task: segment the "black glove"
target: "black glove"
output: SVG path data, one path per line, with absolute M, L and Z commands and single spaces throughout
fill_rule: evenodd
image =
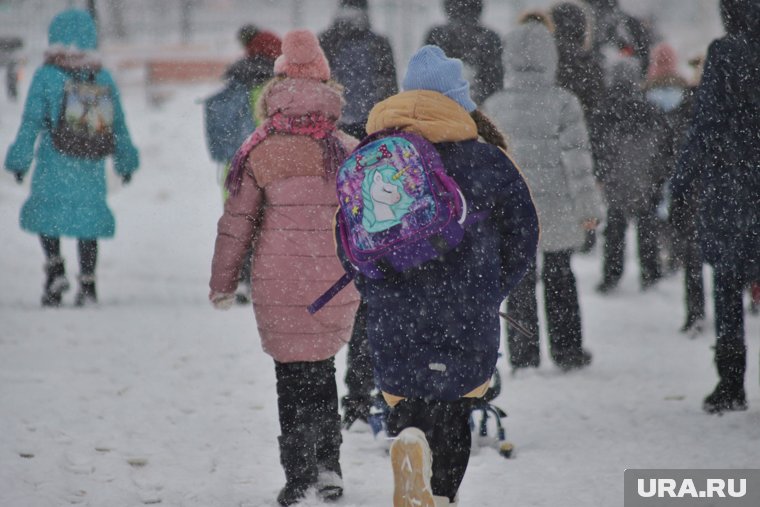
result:
M 130 183 L 132 177 L 131 173 L 128 173 L 121 176 L 123 184 L 125 185 L 129 183 Z
M 19 172 L 15 172 L 14 175 L 15 179 L 18 184 L 22 184 L 24 179 L 24 174 L 23 174 Z

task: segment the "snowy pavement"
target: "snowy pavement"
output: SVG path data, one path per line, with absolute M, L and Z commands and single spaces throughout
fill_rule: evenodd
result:
M 208 160 L 202 134 L 202 111 L 196 100 L 213 90 L 206 85 L 178 91 L 161 109 L 149 109 L 142 87 L 123 89 L 127 121 L 142 157 L 142 168 L 125 188 L 113 177 L 109 201 L 117 219 L 117 237 L 101 243 L 98 277 L 99 307 L 72 309 L 73 291 L 66 295 L 64 309 L 40 309 L 43 257 L 37 238 L 18 229 L 18 211 L 28 192 L 28 182 L 19 187 L 7 173 L 0 175 L 0 452 L 0 507 L 58 507 L 67 505 L 129 507 L 151 504 L 189 507 L 272 506 L 284 479 L 275 445 L 278 429 L 273 362 L 260 348 L 250 307 L 218 313 L 207 302 L 207 286 L 216 222 L 222 207 L 213 164 Z M 702 414 L 700 402 L 718 380 L 712 364 L 711 299 L 708 308 L 708 331 L 692 340 L 676 331 L 684 319 L 680 273 L 644 294 L 639 291 L 633 249 L 629 244 L 628 268 L 620 291 L 604 298 L 592 291 L 600 272 L 598 253 L 574 259 L 580 290 L 586 346 L 595 354 L 589 369 L 564 375 L 545 359 L 540 369 L 512 376 L 502 358 L 503 390 L 496 403 L 508 411 L 507 436 L 516 446 L 515 458 L 506 460 L 490 447 L 476 448 L 460 492 L 460 506 L 622 507 L 623 473 L 626 468 L 760 468 L 760 387 L 758 383 L 760 317 L 747 317 L 749 411 L 719 417 Z M 342 458 L 346 491 L 338 506 L 389 506 L 393 479 L 383 444 L 368 433 L 345 433 Z M 4 154 L 17 129 L 22 106 L 0 98 L 0 143 Z M 77 275 L 75 242 L 63 241 L 70 280 Z M 345 368 L 345 349 L 336 359 L 341 379 Z M 314 496 L 302 505 L 321 505 Z

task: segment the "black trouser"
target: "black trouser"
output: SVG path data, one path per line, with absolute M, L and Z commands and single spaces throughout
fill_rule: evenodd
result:
M 703 262 L 699 242 L 697 227 L 695 220 L 696 208 L 692 206 L 687 211 L 691 216 L 678 216 L 679 223 L 674 226 L 675 252 L 678 262 L 684 267 L 684 283 L 685 289 L 686 319 L 687 323 L 705 316 L 705 298 L 703 276 Z
M 699 318 L 703 318 L 705 314 L 705 299 L 703 275 L 703 263 L 700 249 L 696 240 L 686 245 L 685 254 L 683 260 L 685 283 L 685 293 L 687 320 Z
M 547 252 L 543 253 L 544 259 L 542 277 L 544 285 L 544 293 L 550 349 L 552 357 L 555 361 L 560 362 L 566 357 L 576 355 L 581 352 L 582 344 L 582 327 L 576 280 L 571 268 L 571 249 L 557 252 Z
M 738 274 L 735 270 L 716 267 L 714 273 L 715 330 L 716 336 L 715 361 L 719 375 L 722 381 L 743 384 L 746 367 L 746 352 L 744 320 L 743 294 L 745 283 L 744 277 Z
M 80 275 L 94 275 L 96 266 L 98 249 L 97 240 L 91 239 L 78 239 L 78 252 L 80 267 Z M 46 258 L 49 260 L 53 258 L 59 258 L 61 254 L 60 238 L 40 235 L 41 242 Z
M 323 361 L 283 363 L 275 361 L 275 370 L 277 381 L 278 408 L 281 433 L 286 440 L 304 449 L 299 455 L 308 461 L 314 461 L 332 471 L 337 471 L 341 438 L 337 391 L 335 376 L 334 357 Z
M 622 276 L 624 268 L 625 252 L 625 237 L 629 219 L 624 209 L 610 203 L 607 212 L 607 223 L 604 234 L 605 238 L 604 244 L 603 281 L 609 284 L 616 284 Z M 661 277 L 657 238 L 657 219 L 654 209 L 638 210 L 631 217 L 637 222 L 638 254 L 641 271 L 640 275 L 643 284 L 655 281 Z
M 471 443 L 471 435 L 469 423 L 470 414 L 475 400 L 464 398 L 451 402 L 417 399 L 404 399 L 389 411 L 387 422 L 389 436 L 397 436 L 404 428 L 415 427 L 424 432 L 432 453 L 432 472 L 431 485 L 433 494 L 454 500 L 465 473 L 469 459 Z
M 531 367 L 537 367 L 540 363 L 539 332 L 536 286 L 537 282 L 535 259 L 520 282 L 514 287 L 507 300 L 507 312 L 510 318 L 514 320 L 526 331 L 531 335 L 530 337 L 508 322 L 507 328 L 507 345 L 510 363 L 514 368 Z
M 705 317 L 705 298 L 703 276 L 703 261 L 700 247 L 697 221 L 698 207 L 693 194 L 680 199 L 672 200 L 670 211 L 670 218 L 675 234 L 675 251 L 678 261 L 684 268 L 685 301 L 686 305 L 686 322 L 687 326 L 697 319 Z
M 576 280 L 571 268 L 571 249 L 554 252 L 544 252 L 542 276 L 550 350 L 553 360 L 561 363 L 566 357 L 580 354 L 582 346 L 582 328 Z M 507 333 L 510 364 L 514 367 L 538 366 L 540 358 L 538 315 L 536 291 L 536 269 L 535 264 L 530 267 L 523 279 L 510 295 L 507 304 L 508 314 L 531 333 L 530 338 L 508 323 Z
M 369 415 L 369 410 L 372 403 L 372 390 L 375 386 L 366 328 L 367 303 L 362 298 L 356 312 L 351 339 L 348 344 L 347 359 L 347 368 L 345 376 L 345 382 L 347 389 L 347 393 L 343 400 L 343 408 L 347 411 L 354 411 L 354 415 L 361 416 L 365 418 Z

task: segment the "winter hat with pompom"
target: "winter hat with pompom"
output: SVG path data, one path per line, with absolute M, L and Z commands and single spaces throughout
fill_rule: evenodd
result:
M 270 60 L 274 60 L 282 53 L 281 48 L 282 43 L 279 37 L 273 33 L 268 31 L 258 31 L 248 42 L 246 45 L 246 51 L 248 55 L 253 57 L 260 56 Z
M 312 79 L 324 81 L 330 79 L 330 70 L 328 62 L 316 36 L 307 29 L 289 31 L 284 37 L 282 43 L 282 55 L 275 60 L 274 67 L 274 75 L 282 75 L 292 78 Z
M 417 90 L 430 90 L 438 92 L 452 99 L 469 112 L 474 111 L 477 106 L 470 97 L 469 84 L 463 77 L 463 65 L 460 59 L 448 58 L 440 47 L 433 45 L 425 45 L 411 57 L 402 85 L 404 91 Z

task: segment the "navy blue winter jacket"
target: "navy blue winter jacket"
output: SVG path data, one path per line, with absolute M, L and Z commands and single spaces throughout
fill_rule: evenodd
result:
M 435 260 L 390 279 L 372 280 L 358 275 L 356 285 L 368 305 L 367 331 L 377 383 L 384 392 L 398 396 L 445 400 L 456 400 L 488 381 L 495 369 L 500 339 L 499 306 L 535 259 L 538 237 L 538 218 L 526 183 L 516 166 L 495 146 L 473 140 L 475 126 L 468 114 L 451 100 L 436 92 L 405 92 L 378 104 L 371 113 L 367 128 L 369 132 L 391 127 L 402 127 L 422 135 L 435 143 L 447 172 L 459 184 L 471 212 L 490 211 L 488 218 L 468 228 L 464 241 L 440 260 Z M 431 133 L 439 120 L 446 124 L 436 131 L 456 142 L 440 142 Z M 469 130 L 452 128 L 450 114 L 466 125 Z

